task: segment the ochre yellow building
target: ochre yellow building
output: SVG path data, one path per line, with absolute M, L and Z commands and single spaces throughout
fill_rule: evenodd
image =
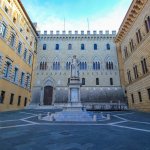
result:
M 36 37 L 37 33 L 33 25 L 22 4 L 20 0 L 0 0 L 0 111 L 19 109 L 23 108 L 25 106 L 30 102 L 31 98 L 31 89 L 33 81 L 33 72 L 34 66 L 36 59 Z
M 122 84 L 126 90 L 129 106 L 130 108 L 145 111 L 150 111 L 150 0 L 133 0 L 133 1 L 122 23 L 116 38 L 116 43 L 117 45 L 119 62 L 121 79 Z

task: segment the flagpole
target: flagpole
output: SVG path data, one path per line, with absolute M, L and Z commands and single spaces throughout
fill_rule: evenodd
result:
M 87 17 L 87 20 L 88 30 L 89 32 L 89 19 Z
M 64 19 L 64 32 L 65 30 L 65 17 Z

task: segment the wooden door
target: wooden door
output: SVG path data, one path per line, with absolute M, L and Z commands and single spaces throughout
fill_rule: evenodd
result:
M 53 92 L 53 87 L 49 86 L 45 86 L 47 87 L 44 87 L 44 105 L 51 105 L 52 104 Z

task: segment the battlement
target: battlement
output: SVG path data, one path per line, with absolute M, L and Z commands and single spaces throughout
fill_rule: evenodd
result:
M 107 30 L 104 32 L 102 30 L 98 31 L 95 30 L 92 32 L 88 30 L 87 32 L 83 31 L 83 30 L 79 32 L 78 30 L 77 32 L 77 30 L 73 32 L 71 31 L 66 32 L 68 31 L 61 31 L 57 30 L 56 32 L 52 31 L 49 32 L 49 34 L 46 30 L 42 33 L 41 31 L 37 31 L 39 35 L 116 35 L 116 31 L 114 30 L 110 32 L 111 31 Z

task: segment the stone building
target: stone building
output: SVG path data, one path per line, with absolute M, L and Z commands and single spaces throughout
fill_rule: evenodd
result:
M 124 97 L 124 93 L 122 88 L 120 84 L 120 80 L 116 47 L 114 40 L 116 36 L 116 32 L 112 30 L 112 33 L 100 31 L 99 32 L 93 31 L 93 33 L 81 31 L 81 34 L 77 31 L 74 32 L 70 31 L 67 34 L 64 30 L 61 34 L 58 30 L 56 33 L 44 31 L 43 35 L 39 32 L 38 40 L 37 53 L 37 64 L 35 74 L 36 74 L 32 94 L 32 102 L 41 105 L 62 105 L 67 103 L 68 99 L 68 84 L 70 76 L 70 66 L 73 56 L 76 55 L 79 60 L 80 76 L 80 80 L 82 84 L 81 91 L 81 102 L 86 105 L 90 106 L 96 104 L 95 107 L 101 107 L 105 105 L 103 104 L 121 103 L 125 104 Z
M 130 108 L 135 109 L 141 110 L 148 111 L 150 110 L 150 0 L 133 0 L 133 1 L 121 25 L 118 33 L 116 39 L 117 48 L 119 61 L 121 80 L 122 85 L 126 88 L 126 92 L 128 99 L 128 101 Z
M 33 70 L 36 59 L 36 39 L 37 33 L 33 25 L 22 4 L 20 0 L 0 0 L 0 111 L 19 109 L 23 108 L 30 102 L 31 98 L 31 88 L 33 81 Z

